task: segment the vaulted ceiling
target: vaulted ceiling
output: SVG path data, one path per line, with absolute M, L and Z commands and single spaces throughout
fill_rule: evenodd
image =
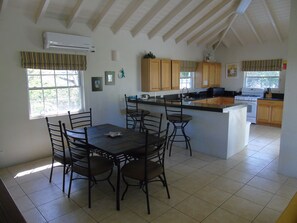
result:
M 161 37 L 164 42 L 173 40 L 178 44 L 185 43 L 191 47 L 197 45 L 201 45 L 215 49 L 219 46 L 229 47 L 232 46 L 244 46 L 256 43 L 262 44 L 268 42 L 284 42 L 288 36 L 290 5 L 290 0 L 252 0 L 244 14 L 237 14 L 236 10 L 241 0 L 0 0 L 0 20 L 2 19 L 1 14 L 8 10 L 13 10 L 17 12 L 32 16 L 32 22 L 37 23 L 41 21 L 45 18 L 50 18 L 62 21 L 71 34 L 71 27 L 76 23 L 80 23 L 84 24 L 94 31 L 100 26 L 108 27 L 115 34 L 122 30 L 129 31 L 132 37 L 136 37 L 140 34 L 145 34 L 150 39 Z

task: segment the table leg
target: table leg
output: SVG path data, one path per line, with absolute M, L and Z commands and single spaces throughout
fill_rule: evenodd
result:
M 117 178 L 116 193 L 116 209 L 119 210 L 120 210 L 120 174 L 121 176 L 120 167 L 120 163 L 117 159 L 116 161 L 117 171 Z

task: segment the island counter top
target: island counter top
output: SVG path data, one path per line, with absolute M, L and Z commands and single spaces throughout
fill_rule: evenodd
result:
M 219 104 L 215 104 L 201 103 L 202 99 L 193 100 L 191 99 L 185 99 L 182 104 L 183 108 L 188 109 L 198 110 L 214 112 L 225 113 L 229 112 L 229 111 L 245 107 L 247 106 L 244 104 L 231 104 L 227 105 Z M 164 106 L 164 99 L 162 98 L 151 98 L 146 100 L 142 99 L 137 99 L 138 103 L 152 105 Z M 167 102 L 167 105 L 170 106 L 174 107 L 176 106 L 180 106 L 180 102 L 177 98 L 177 100 L 171 100 Z M 133 102 L 133 98 L 129 101 Z

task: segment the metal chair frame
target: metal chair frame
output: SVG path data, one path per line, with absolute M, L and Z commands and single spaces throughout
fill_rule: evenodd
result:
M 92 110 L 90 107 L 89 111 L 82 112 L 78 113 L 70 113 L 72 112 L 68 111 L 69 120 L 70 120 L 71 129 L 79 128 L 84 127 L 91 127 L 92 125 Z

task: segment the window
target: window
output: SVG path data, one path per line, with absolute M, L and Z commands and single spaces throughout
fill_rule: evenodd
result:
M 245 72 L 244 73 L 245 79 L 244 83 L 245 87 L 250 88 L 279 88 L 280 80 L 280 71 L 247 71 Z
M 194 72 L 180 72 L 180 89 L 186 88 L 190 89 L 193 88 L 194 84 Z
M 83 105 L 82 100 L 82 89 L 81 78 L 82 72 L 75 70 L 54 70 L 32 69 L 27 69 L 28 86 L 29 96 L 30 119 L 43 117 L 48 116 L 52 116 L 66 114 L 68 110 L 74 112 L 81 110 Z

